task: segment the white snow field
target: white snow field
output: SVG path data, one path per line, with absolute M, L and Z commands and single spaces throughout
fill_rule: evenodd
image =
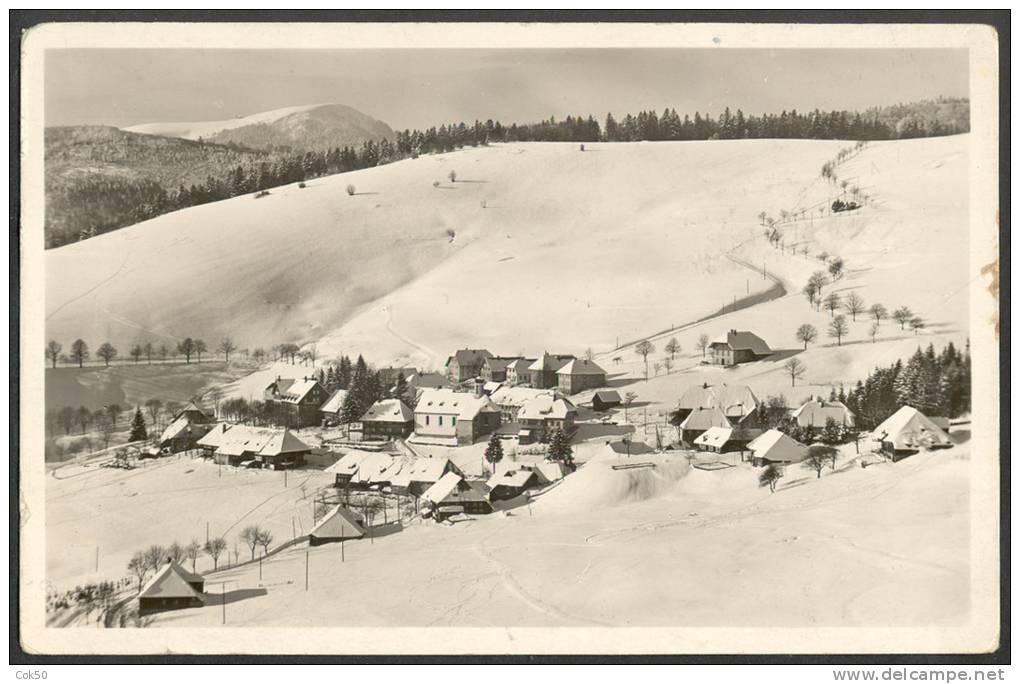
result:
M 238 117 L 232 119 L 198 122 L 174 122 L 141 124 L 125 128 L 126 131 L 137 133 L 195 140 L 201 137 L 208 138 L 220 132 L 257 124 L 269 124 L 291 115 L 308 111 L 323 106 L 323 104 L 312 104 L 281 108 Z
M 826 469 L 820 480 L 804 466 L 792 466 L 775 494 L 757 487 L 755 470 L 745 466 L 708 472 L 653 456 L 656 468 L 615 470 L 601 462 L 590 463 L 527 506 L 449 526 L 423 523 L 384 537 L 345 542 L 343 563 L 338 544 L 290 549 L 264 562 L 262 580 L 256 565 L 208 575 L 209 597 L 206 607 L 161 614 L 153 626 L 218 626 L 223 616 L 218 593 L 227 591 L 227 623 L 239 626 L 750 626 L 795 627 L 950 625 L 964 620 L 968 609 L 968 452 L 965 444 L 948 451 L 920 454 L 895 464 L 877 463 L 863 470 L 846 450 L 835 472 Z M 598 489 L 604 497 L 591 497 L 581 482 Z M 310 589 L 303 588 L 307 553 Z

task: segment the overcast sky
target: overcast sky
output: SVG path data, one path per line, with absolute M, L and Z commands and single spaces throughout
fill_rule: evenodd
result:
M 779 112 L 784 109 L 856 109 L 938 96 L 968 96 L 967 50 L 756 50 L 716 49 L 480 50 L 54 50 L 46 52 L 46 125 L 101 124 L 120 126 L 156 122 L 218 120 L 287 106 L 332 102 L 346 104 L 399 129 L 492 118 L 508 122 L 529 122 L 552 116 L 595 114 L 601 123 L 608 111 L 617 115 L 651 109 L 676 108 L 681 114 L 742 108 L 745 113 Z

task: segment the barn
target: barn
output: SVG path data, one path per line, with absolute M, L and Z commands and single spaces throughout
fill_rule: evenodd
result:
M 189 572 L 172 560 L 168 561 L 143 588 L 139 594 L 138 615 L 143 616 L 161 611 L 204 606 L 204 579 L 199 575 Z
M 881 443 L 882 450 L 889 455 L 894 462 L 925 449 L 949 448 L 954 444 L 945 431 L 929 418 L 915 408 L 908 406 L 904 406 L 880 424 L 872 433 L 872 437 Z
M 511 499 L 522 494 L 528 489 L 539 487 L 539 475 L 534 471 L 529 469 L 521 468 L 517 470 L 509 469 L 494 475 L 486 484 L 489 489 L 489 501 L 495 501 Z
M 620 406 L 622 402 L 619 393 L 615 390 L 599 390 L 593 395 L 592 402 L 592 408 L 596 411 L 607 411 L 608 409 Z
M 435 511 L 438 517 L 448 517 L 459 513 L 476 514 L 488 514 L 492 512 L 492 507 L 486 495 L 484 484 L 479 482 L 469 482 L 457 473 L 448 472 L 422 495 L 421 500 Z
M 786 464 L 803 462 L 808 456 L 808 447 L 798 442 L 781 431 L 774 429 L 770 429 L 749 443 L 748 448 L 753 452 L 752 461 L 754 466 L 759 467 L 771 464 Z
M 363 521 L 350 510 L 341 505 L 337 505 L 328 512 L 312 529 L 309 533 L 309 546 L 313 547 L 328 543 L 341 541 L 347 539 L 360 539 L 366 534 L 363 525 Z

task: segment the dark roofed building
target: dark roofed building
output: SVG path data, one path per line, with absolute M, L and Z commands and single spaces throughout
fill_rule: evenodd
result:
M 592 361 L 580 359 L 572 359 L 557 371 L 557 382 L 559 388 L 569 394 L 574 394 L 586 390 L 604 386 L 606 382 L 606 371 Z
M 301 379 L 282 379 L 279 377 L 267 386 L 264 393 L 264 400 L 280 410 L 282 420 L 287 427 L 304 427 L 317 425 L 321 420 L 320 408 L 327 400 L 329 396 L 325 389 L 314 379 L 305 377 Z
M 507 378 L 507 367 L 514 361 L 519 359 L 516 357 L 491 357 L 484 360 L 481 369 L 481 377 L 486 382 L 504 382 Z
M 557 372 L 575 358 L 573 355 L 566 354 L 554 355 L 546 353 L 529 366 L 530 382 L 532 387 L 540 389 L 548 389 L 557 387 L 559 381 Z
M 413 430 L 414 413 L 401 399 L 390 399 L 375 402 L 361 418 L 362 430 L 362 438 L 369 441 L 376 440 L 386 440 L 406 438 Z
M 517 358 L 509 363 L 506 367 L 506 373 L 505 382 L 512 386 L 515 386 L 529 383 L 531 378 L 529 367 L 538 359 L 530 358 Z
M 728 366 L 757 360 L 773 354 L 769 346 L 760 337 L 749 331 L 738 331 L 734 329 L 710 343 L 711 356 L 713 364 Z
M 473 379 L 481 374 L 482 367 L 486 359 L 493 358 L 493 354 L 485 349 L 460 349 L 448 358 L 445 369 L 447 377 L 452 381 L 458 383 Z

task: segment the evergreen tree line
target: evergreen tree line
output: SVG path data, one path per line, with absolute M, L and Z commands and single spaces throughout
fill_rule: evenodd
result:
M 608 113 L 602 126 L 593 115 L 569 116 L 559 121 L 552 117 L 536 123 L 505 125 L 499 121 L 447 124 L 422 130 L 397 131 L 395 140 L 365 141 L 359 147 L 347 146 L 304 152 L 278 152 L 257 163 L 240 164 L 224 174 L 208 176 L 205 181 L 167 191 L 154 181 L 83 177 L 48 190 L 48 201 L 59 201 L 77 210 L 62 214 L 63 225 L 46 230 L 48 248 L 103 233 L 172 211 L 250 193 L 261 197 L 271 188 L 324 176 L 377 166 L 430 153 L 440 153 L 497 142 L 556 142 L 681 141 L 719 139 L 782 138 L 876 140 L 956 134 L 969 131 L 969 118 L 959 115 L 946 119 L 924 108 L 932 103 L 908 104 L 898 120 L 890 120 L 883 109 L 875 108 L 863 112 L 815 110 L 807 113 L 783 111 L 779 114 L 746 115 L 739 108 L 733 114 L 728 106 L 718 118 L 697 112 L 680 116 L 676 109 L 666 108 L 661 114 L 651 111 L 628 114 L 618 120 Z M 964 101 L 948 101 L 961 105 L 969 116 L 969 105 Z

